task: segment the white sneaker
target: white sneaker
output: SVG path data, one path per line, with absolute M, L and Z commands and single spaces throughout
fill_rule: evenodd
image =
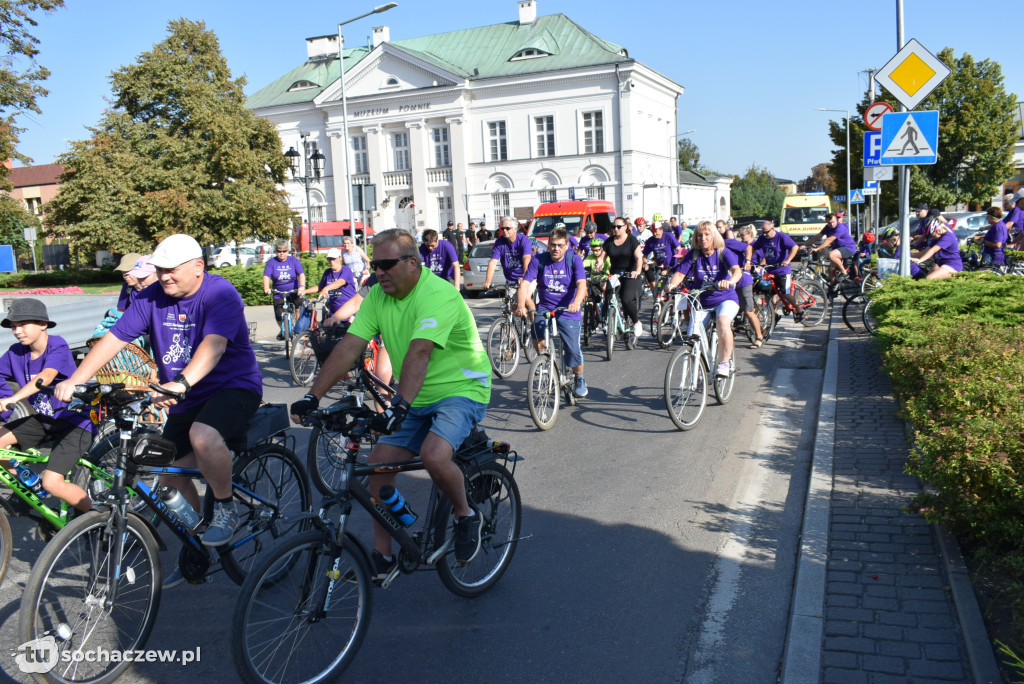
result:
M 731 372 L 730 361 L 724 361 L 717 364 L 715 375 L 722 378 L 728 378 Z
M 642 323 L 638 321 L 634 326 L 633 330 L 635 337 L 640 338 L 643 333 L 643 327 Z

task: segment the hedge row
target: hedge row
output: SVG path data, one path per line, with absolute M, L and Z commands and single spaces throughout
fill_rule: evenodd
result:
M 111 266 L 100 269 L 75 269 L 33 272 L 24 271 L 13 273 L 0 274 L 0 288 L 6 289 L 13 288 L 56 287 L 71 284 L 114 283 L 119 287 L 123 279 L 120 272 L 115 272 Z
M 1024 379 L 1024 278 L 967 274 L 943 281 L 914 281 L 894 278 L 873 296 L 873 306 L 880 320 L 879 330 L 886 372 L 891 376 L 905 416 L 913 425 L 913 446 L 906 470 L 930 485 L 913 503 L 929 520 L 939 521 L 987 553 L 1004 557 L 1024 550 L 1024 435 L 1020 427 Z
M 264 264 L 258 264 L 248 267 L 234 266 L 215 269 L 211 271 L 229 280 L 240 293 L 245 304 L 250 306 L 271 304 L 271 297 L 263 292 L 263 282 Z M 321 254 L 315 257 L 299 256 L 306 274 L 307 286 L 313 286 L 318 284 L 323 273 L 328 267 L 326 257 Z

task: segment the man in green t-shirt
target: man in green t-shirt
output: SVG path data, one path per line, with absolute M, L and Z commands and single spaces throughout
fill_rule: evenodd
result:
M 406 232 L 392 228 L 373 237 L 373 260 L 369 263 L 378 280 L 364 300 L 351 327 L 326 360 L 310 392 L 291 407 L 292 421 L 299 422 L 360 358 L 370 339 L 380 334 L 386 344 L 396 375 L 398 392 L 387 409 L 373 418 L 370 426 L 382 435 L 369 458 L 370 462 L 400 462 L 419 455 L 435 484 L 453 503 L 455 522 L 455 553 L 457 561 L 468 563 L 479 553 L 482 516 L 468 504 L 462 473 L 452 460 L 455 450 L 484 416 L 490 396 L 490 365 L 474 319 L 458 290 L 423 266 L 414 238 Z M 386 577 L 395 566 L 389 535 L 375 523 L 374 576 Z M 370 476 L 370 491 L 375 494 L 384 484 L 394 485 L 394 473 Z

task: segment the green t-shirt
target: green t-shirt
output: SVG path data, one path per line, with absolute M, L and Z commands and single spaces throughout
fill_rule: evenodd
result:
M 591 278 L 599 279 L 610 274 L 610 259 L 605 258 L 603 270 L 599 271 L 596 268 L 597 258 L 591 251 L 583 260 L 584 269 L 589 269 Z
M 374 285 L 362 303 L 350 330 L 353 335 L 368 340 L 378 334 L 382 335 L 395 372 L 396 379 L 400 379 L 401 369 L 412 339 L 427 339 L 435 344 L 422 388 L 410 404 L 415 407 L 422 407 L 453 396 L 461 396 L 485 404 L 490 402 L 490 366 L 486 351 L 480 339 L 474 317 L 457 289 L 424 266 L 417 284 L 409 295 L 400 300 L 384 293 L 379 285 Z

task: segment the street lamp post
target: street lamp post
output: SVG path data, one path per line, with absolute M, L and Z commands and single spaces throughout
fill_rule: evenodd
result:
M 306 215 L 307 225 L 310 231 L 309 250 L 310 254 L 315 254 L 315 238 L 312 226 L 311 214 L 310 191 L 311 185 L 320 182 L 325 157 L 315 146 L 312 154 L 307 154 L 302 166 L 303 175 L 298 175 L 299 171 L 301 154 L 294 147 L 290 147 L 284 155 L 289 165 L 293 179 L 301 183 L 305 192 Z M 301 141 L 300 146 L 306 151 L 305 140 L 311 133 L 302 131 L 300 135 Z
M 681 204 L 680 189 L 681 184 L 679 174 L 678 143 L 674 147 L 675 157 L 676 179 L 676 205 Z M 670 140 L 676 140 L 680 137 L 697 131 L 695 129 L 691 129 L 689 130 L 674 134 L 670 136 Z M 675 209 L 673 206 L 673 213 L 675 213 Z
M 853 221 L 850 211 L 851 178 L 850 151 L 850 111 L 846 109 L 817 108 L 818 111 L 824 111 L 844 113 L 846 118 L 846 213 L 847 220 Z
M 345 164 L 345 188 L 347 195 L 346 205 L 348 209 L 348 218 L 350 225 L 350 234 L 354 244 L 357 244 L 352 209 L 352 191 L 351 172 L 349 158 L 349 149 L 350 145 L 347 118 L 347 102 L 345 85 L 344 42 L 341 27 L 345 25 L 369 16 L 387 11 L 397 6 L 397 2 L 391 2 L 378 6 L 370 11 L 348 20 L 338 23 L 338 49 L 343 115 L 343 141 Z

